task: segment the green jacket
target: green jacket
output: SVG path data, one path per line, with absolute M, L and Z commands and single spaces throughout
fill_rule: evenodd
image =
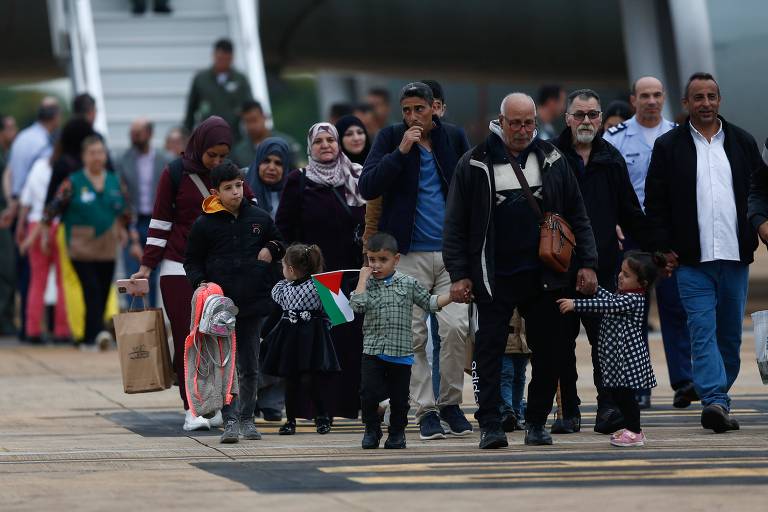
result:
M 235 140 L 240 138 L 239 124 L 241 107 L 244 102 L 253 99 L 250 84 L 245 75 L 233 69 L 229 71 L 227 80 L 223 85 L 219 85 L 213 67 L 199 72 L 194 77 L 188 97 L 185 121 L 186 128 L 190 131 L 199 123 L 212 115 L 220 116 L 227 121 L 232 129 Z

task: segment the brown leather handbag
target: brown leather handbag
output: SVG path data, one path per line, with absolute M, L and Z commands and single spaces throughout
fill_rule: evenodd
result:
M 520 165 L 513 156 L 509 155 L 510 163 L 531 207 L 540 219 L 539 227 L 540 227 L 539 257 L 545 265 L 557 272 L 563 273 L 568 271 L 573 251 L 576 246 L 575 237 L 569 224 L 563 217 L 556 213 L 550 212 L 543 213 L 532 193 Z

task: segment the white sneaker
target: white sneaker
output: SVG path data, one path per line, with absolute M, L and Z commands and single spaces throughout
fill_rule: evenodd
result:
M 99 351 L 107 351 L 111 349 L 115 344 L 114 339 L 112 335 L 109 331 L 102 331 L 97 334 L 95 340 L 95 344 L 98 348 Z
M 185 419 L 183 429 L 185 431 L 210 430 L 211 427 L 209 421 L 205 418 L 201 416 L 194 416 L 189 409 L 185 413 Z
M 209 424 L 211 428 L 215 428 L 222 427 L 224 423 L 222 414 L 220 410 L 217 410 L 214 416 L 208 419 Z

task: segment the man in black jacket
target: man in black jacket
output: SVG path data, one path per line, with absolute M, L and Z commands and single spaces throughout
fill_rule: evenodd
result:
M 382 210 L 378 228 L 393 235 L 397 240 L 401 255 L 399 270 L 417 279 L 431 294 L 449 293 L 451 282 L 442 262 L 443 230 L 446 197 L 456 163 L 469 146 L 463 130 L 441 122 L 433 112 L 433 93 L 425 83 L 413 82 L 402 89 L 400 101 L 404 122 L 382 129 L 378 134 L 367 158 L 359 182 L 360 192 L 366 200 L 382 196 Z M 414 357 L 411 379 L 411 395 L 416 407 L 416 416 L 422 440 L 445 438 L 445 429 L 452 435 L 468 435 L 473 429 L 460 408 L 462 396 L 468 322 L 467 306 L 455 303 L 436 313 L 441 341 L 439 366 L 440 386 L 437 401 L 432 387 L 432 374 L 426 355 L 427 330 L 423 311 L 415 306 L 413 311 Z
M 514 158 L 519 164 L 534 196 L 542 211 L 559 213 L 571 224 L 576 240 L 576 252 L 580 266 L 577 277 L 577 290 L 588 295 L 596 291 L 597 252 L 593 235 L 576 179 L 563 155 L 551 144 L 536 138 L 535 104 L 528 95 L 513 92 L 503 100 L 498 121 L 491 121 L 491 133 L 485 141 L 465 154 L 457 166 L 449 194 L 445 221 L 443 255 L 452 283 L 451 293 L 453 300 L 462 302 L 477 301 L 479 324 L 475 339 L 473 378 L 479 408 L 475 415 L 482 429 L 480 448 L 496 448 L 507 446 L 507 439 L 501 427 L 500 402 L 500 370 L 512 313 L 516 307 L 526 320 L 527 340 L 532 352 L 532 378 L 528 392 L 526 444 L 551 444 L 552 440 L 544 425 L 551 408 L 561 370 L 572 354 L 569 323 L 558 311 L 556 299 L 566 296 L 570 280 L 569 274 L 555 272 L 544 265 L 538 257 L 539 219 L 528 201 L 508 159 Z
M 566 158 L 577 179 L 596 242 L 600 266 L 597 273 L 598 284 L 612 293 L 616 288 L 616 273 L 621 261 L 621 252 L 616 229 L 618 224 L 636 240 L 644 245 L 647 240 L 647 223 L 630 180 L 626 164 L 622 154 L 610 144 L 597 135 L 602 121 L 600 99 L 597 93 L 589 88 L 573 91 L 567 98 L 565 119 L 567 127 L 554 142 Z M 600 321 L 598 317 L 583 315 L 571 315 L 573 329 L 571 336 L 573 346 L 579 332 L 579 321 L 583 324 L 590 343 L 594 383 L 598 393 L 597 399 L 598 407 L 595 431 L 611 434 L 619 429 L 622 418 L 608 391 L 603 386 L 597 352 L 597 342 Z M 566 367 L 560 381 L 563 409 L 562 418 L 553 424 L 551 433 L 570 433 L 580 430 L 579 401 L 576 386 L 576 361 L 574 357 Z M 574 297 L 583 298 L 582 294 L 576 292 L 573 286 Z M 571 268 L 580 268 L 578 264 Z
M 747 294 L 748 268 L 757 245 L 757 238 L 747 216 L 747 203 L 752 175 L 760 166 L 760 155 L 754 138 L 743 130 L 725 121 L 718 113 L 721 96 L 718 84 L 709 73 L 695 73 L 687 82 L 683 102 L 690 118 L 656 140 L 646 181 L 645 211 L 654 231 L 655 247 L 676 252 L 680 266 L 677 277 L 681 301 L 687 313 L 692 346 L 694 384 L 703 406 L 701 421 L 703 427 L 718 432 L 738 429 L 738 422 L 729 416 L 730 400 L 728 393 L 739 372 L 742 325 Z
M 274 281 L 270 263 L 280 259 L 284 253 L 282 237 L 268 212 L 243 199 L 243 177 L 237 166 L 228 162 L 211 170 L 212 194 L 203 203 L 203 213 L 192 226 L 188 240 L 184 267 L 188 278 L 194 289 L 206 282 L 213 282 L 221 286 L 225 296 L 231 298 L 239 309 L 236 325 L 236 357 L 239 385 L 239 392 L 230 404 L 221 408 L 225 426 L 221 439 L 222 444 L 238 442 L 241 433 L 245 439 L 261 439 L 253 420 L 256 401 L 258 377 L 258 360 L 261 328 L 270 310 L 272 288 Z

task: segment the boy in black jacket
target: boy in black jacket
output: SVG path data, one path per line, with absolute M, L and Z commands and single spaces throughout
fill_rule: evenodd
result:
M 194 289 L 207 282 L 214 282 L 222 287 L 224 294 L 233 300 L 239 310 L 236 326 L 236 361 L 240 389 L 234 400 L 222 409 L 225 425 L 221 443 L 237 443 L 241 433 L 244 439 L 256 440 L 262 438 L 253 421 L 257 395 L 258 360 L 261 328 L 270 306 L 270 293 L 273 283 L 271 263 L 282 258 L 284 251 L 281 235 L 267 212 L 243 199 L 243 176 L 236 166 L 228 162 L 211 170 L 212 195 L 203 201 L 203 213 L 192 226 L 188 239 L 184 269 Z

